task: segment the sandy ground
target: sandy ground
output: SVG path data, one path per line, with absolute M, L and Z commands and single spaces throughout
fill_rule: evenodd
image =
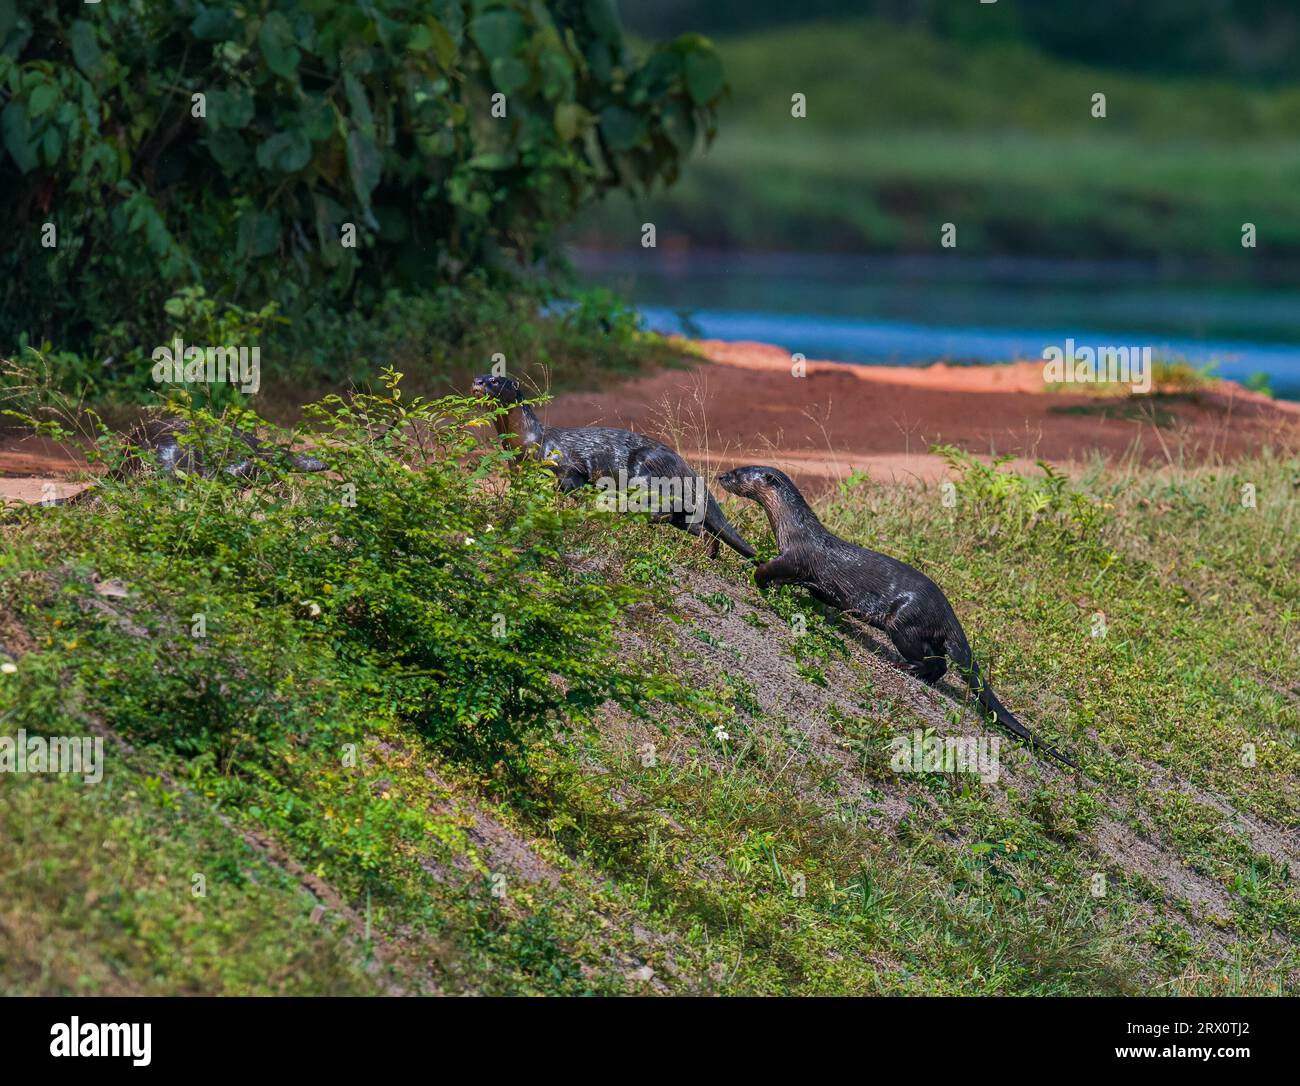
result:
M 1041 361 L 994 366 L 906 368 L 809 361 L 803 378 L 793 376 L 788 352 L 759 343 L 708 341 L 695 344 L 709 361 L 689 369 L 659 371 L 601 392 L 561 395 L 541 412 L 547 425 L 613 424 L 655 434 L 673 442 L 686 456 L 716 468 L 756 462 L 779 466 L 807 485 L 832 481 L 858 468 L 881 480 L 936 479 L 946 475 L 946 462 L 927 451 L 935 444 L 951 444 L 978 455 L 1013 455 L 1016 467 L 1030 466 L 1038 457 L 1069 468 L 1099 453 L 1111 461 L 1132 455 L 1146 462 L 1231 460 L 1270 444 L 1276 448 L 1300 448 L 1300 404 L 1279 403 L 1229 382 L 1219 382 L 1193 400 L 1141 400 L 1128 412 L 1146 411 L 1148 418 L 1102 417 L 1098 397 L 1048 392 L 1043 385 Z M 1109 413 L 1121 414 L 1121 402 L 1114 401 Z
M 10 433 L 0 433 L 0 503 L 16 502 L 33 503 L 70 497 L 90 484 L 68 477 L 84 474 L 87 469 L 85 461 L 73 451 L 47 439 Z
M 1015 468 L 1030 468 L 1039 457 L 1069 469 L 1098 453 L 1112 462 L 1129 456 L 1154 463 L 1230 461 L 1265 447 L 1300 449 L 1300 404 L 1277 402 L 1224 381 L 1190 398 L 1146 397 L 1130 402 L 1046 391 L 1039 361 L 993 366 L 907 368 L 851 365 L 832 361 L 807 361 L 803 377 L 794 377 L 788 352 L 760 343 L 707 341 L 694 345 L 704 359 L 690 368 L 656 371 L 599 392 L 560 395 L 541 412 L 547 425 L 619 425 L 665 438 L 700 467 L 718 469 L 753 462 L 781 467 L 806 486 L 817 490 L 857 469 L 883 481 L 934 480 L 947 474 L 945 461 L 928 451 L 933 444 L 950 444 L 981 456 L 1013 455 Z M 50 496 L 66 497 L 82 486 L 68 478 L 85 469 L 74 453 L 46 440 L 0 434 L 0 500 L 39 501 Z

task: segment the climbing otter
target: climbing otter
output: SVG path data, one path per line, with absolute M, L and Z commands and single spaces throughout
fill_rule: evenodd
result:
M 248 479 L 258 474 L 266 462 L 276 458 L 284 468 L 297 472 L 316 472 L 325 470 L 326 465 L 316 457 L 289 452 L 263 442 L 250 432 L 233 429 L 232 434 L 249 449 L 249 454 L 229 463 L 218 465 L 204 463 L 202 442 L 182 444 L 180 438 L 190 430 L 189 422 L 180 417 L 146 421 L 138 426 L 133 434 L 136 450 L 124 464 L 120 474 L 133 474 L 148 466 L 147 453 L 156 455 L 158 468 L 166 473 L 178 470 L 207 477 L 223 473 L 237 479 Z
M 233 435 L 250 450 L 248 454 L 220 466 L 205 464 L 201 443 L 182 444 L 179 438 L 190 430 L 190 424 L 182 417 L 142 421 L 130 433 L 131 453 L 109 474 L 111 479 L 120 480 L 143 472 L 155 464 L 164 474 L 178 471 L 208 477 L 223 473 L 240 480 L 250 479 L 261 471 L 264 463 L 276 457 L 287 470 L 298 472 L 315 472 L 325 470 L 326 464 L 315 457 L 289 452 L 263 442 L 247 431 L 234 430 Z M 47 505 L 68 505 L 80 503 L 96 495 L 97 486 L 93 485 L 73 496 L 41 503 Z
M 766 511 L 780 552 L 777 557 L 755 567 L 755 581 L 759 588 L 789 583 L 803 585 L 817 600 L 853 614 L 887 633 L 912 674 L 932 685 L 944 675 L 951 659 L 980 702 L 1006 729 L 1072 768 L 1076 762 L 1034 735 L 1004 707 L 981 676 L 957 616 L 941 589 L 921 572 L 896 559 L 843 540 L 825 528 L 789 477 L 774 467 L 745 466 L 722 474 L 717 481 L 728 492 L 757 501 Z
M 658 493 L 669 488 L 676 496 L 702 488 L 705 506 L 702 519 L 697 508 L 684 507 L 681 499 L 673 502 L 678 508 L 653 514 L 653 518 L 697 536 L 702 532 L 710 536 L 709 556 L 717 557 L 719 539 L 748 560 L 756 557 L 753 548 L 738 534 L 693 468 L 674 450 L 658 440 L 623 429 L 596 427 L 544 427 L 524 398 L 516 380 L 485 373 L 474 380 L 472 390 L 509 408 L 495 419 L 498 433 L 506 445 L 541 458 L 555 470 L 562 493 L 607 480 L 616 483 L 620 492 L 635 487 Z

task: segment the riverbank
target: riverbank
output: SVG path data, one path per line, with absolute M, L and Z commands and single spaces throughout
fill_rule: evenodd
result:
M 759 461 L 781 467 L 809 484 L 832 482 L 862 470 L 881 480 L 933 480 L 947 473 L 945 460 L 928 452 L 933 445 L 949 444 L 978 455 L 1014 457 L 1022 468 L 1041 458 L 1062 466 L 1080 465 L 1098 456 L 1109 462 L 1201 464 L 1232 461 L 1265 448 L 1294 449 L 1300 441 L 1300 405 L 1276 401 L 1228 381 L 1208 381 L 1195 389 L 1124 398 L 1050 391 L 1043 382 L 1041 361 L 991 366 L 931 366 L 923 368 L 851 365 L 822 359 L 805 362 L 803 378 L 793 376 L 790 353 L 767 344 L 709 340 L 693 343 L 701 363 L 688 369 L 656 371 L 606 390 L 560 395 L 543 412 L 548 425 L 609 424 L 654 433 L 674 441 L 687 457 L 710 466 Z
M 306 473 L 242 489 L 219 480 L 143 474 L 82 507 L 23 510 L 0 523 L 0 712 L 9 733 L 102 739 L 98 786 L 58 772 L 8 774 L 0 794 L 1 986 L 24 994 L 945 995 L 1275 995 L 1299 989 L 1299 703 L 1293 656 L 1280 650 L 1300 589 L 1296 458 L 1242 458 L 1229 470 L 1090 470 L 1073 479 L 997 472 L 961 458 L 951 490 L 859 479 L 813 501 L 831 530 L 912 564 L 943 587 L 996 694 L 1035 732 L 1081 764 L 1070 774 L 982 718 L 955 670 L 936 688 L 905 672 L 887 638 L 792 586 L 757 590 L 749 562 L 660 525 L 557 498 L 540 463 L 463 465 L 462 434 L 482 418 L 474 405 L 419 406 L 404 396 L 340 407 L 328 424 L 331 462 L 358 500 L 343 500 L 336 476 Z M 698 364 L 711 422 L 737 406 L 766 406 L 775 420 L 837 381 L 831 416 L 868 435 L 889 429 L 899 395 L 952 394 L 977 424 L 994 398 L 1050 399 L 1021 389 L 1023 366 L 989 371 L 1005 392 L 925 388 L 981 375 L 923 370 L 911 387 L 814 365 L 806 384 L 791 384 L 771 350 L 730 344 L 744 365 Z M 755 503 L 727 502 L 735 527 L 767 558 L 776 545 Z M 929 760 L 933 744 L 980 754 L 977 774 Z
M 790 353 L 762 342 L 682 341 L 678 344 L 699 357 L 695 366 L 656 369 L 599 390 L 560 394 L 541 410 L 547 425 L 610 425 L 655 434 L 676 445 L 689 460 L 711 470 L 748 462 L 772 463 L 816 491 L 860 471 L 884 482 L 933 481 L 949 474 L 948 462 L 929 450 L 947 444 L 981 457 L 1010 456 L 1015 470 L 1031 470 L 1040 458 L 1068 470 L 1090 462 L 1194 465 L 1228 463 L 1268 448 L 1290 451 L 1300 447 L 1300 404 L 1274 400 L 1229 381 L 1207 381 L 1191 389 L 1165 390 L 1134 397 L 1051 391 L 1043 382 L 1041 362 L 1021 361 L 1002 365 L 905 367 L 857 365 L 828 360 L 807 360 L 801 377 L 794 377 Z M 73 451 L 46 440 L 15 434 L 0 437 L 0 499 L 30 502 L 71 495 L 83 485 L 69 480 L 86 467 Z

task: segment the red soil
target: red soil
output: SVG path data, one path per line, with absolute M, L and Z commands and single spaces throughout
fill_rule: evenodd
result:
M 1022 467 L 1039 458 L 1069 467 L 1097 453 L 1112 461 L 1131 455 L 1142 461 L 1200 463 L 1238 458 L 1265 447 L 1300 448 L 1300 404 L 1277 402 L 1229 382 L 1217 382 L 1193 396 L 1122 399 L 1048 392 L 1043 385 L 1041 361 L 995 366 L 905 368 L 808 361 L 804 378 L 793 376 L 788 352 L 759 343 L 707 341 L 696 345 L 709 361 L 684 370 L 660 370 L 601 392 L 560 395 L 541 412 L 548 425 L 601 424 L 623 426 L 665 437 L 687 456 L 716 467 L 758 462 L 773 464 L 810 484 L 842 477 L 856 467 L 882 479 L 942 478 L 945 462 L 927 451 L 934 444 L 951 444 L 976 454 L 1015 456 Z M 1108 406 L 1110 417 L 1095 413 Z M 1124 410 L 1138 417 L 1117 417 Z
M 782 467 L 806 485 L 821 486 L 858 468 L 885 480 L 934 479 L 945 475 L 945 462 L 927 451 L 933 444 L 950 444 L 979 455 L 1012 454 L 1022 468 L 1041 458 L 1069 468 L 1097 453 L 1111 462 L 1130 456 L 1144 462 L 1197 464 L 1237 459 L 1266 447 L 1292 451 L 1300 447 L 1300 404 L 1277 402 L 1229 382 L 1217 382 L 1189 397 L 1139 397 L 1132 400 L 1050 392 L 1042 384 L 1042 363 L 1022 362 L 999 366 L 905 368 L 808 361 L 805 377 L 792 376 L 790 355 L 778 348 L 758 343 L 707 341 L 694 345 L 707 360 L 685 369 L 658 370 L 599 392 L 562 394 L 541 411 L 548 425 L 621 425 L 665 438 L 693 462 L 714 468 L 759 462 Z M 0 435 L 0 500 L 40 501 L 47 481 L 59 480 L 58 497 L 75 491 L 65 477 L 85 468 L 74 452 L 45 440 Z

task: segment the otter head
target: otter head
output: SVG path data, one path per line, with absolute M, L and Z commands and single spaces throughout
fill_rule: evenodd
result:
M 794 536 L 820 527 L 820 523 L 794 483 L 784 472 L 770 466 L 752 465 L 733 469 L 717 477 L 718 484 L 730 493 L 756 501 L 764 508 L 780 548 L 784 550 Z
M 791 492 L 798 493 L 787 475 L 774 467 L 751 465 L 733 469 L 719 476 L 717 483 L 730 493 L 766 504 L 766 499 L 774 497 L 784 500 Z
M 474 395 L 490 398 L 504 405 L 512 405 L 523 399 L 519 383 L 510 378 L 489 373 L 480 375 L 474 379 L 471 388 Z

